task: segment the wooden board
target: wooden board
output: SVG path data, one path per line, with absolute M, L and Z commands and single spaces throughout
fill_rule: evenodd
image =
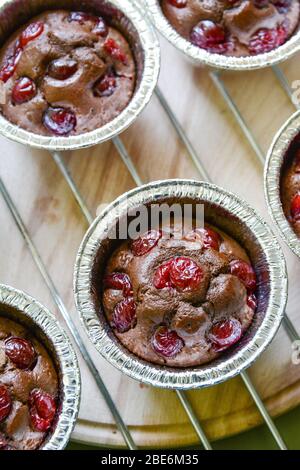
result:
M 256 157 L 222 99 L 212 84 L 207 70 L 196 68 L 163 40 L 162 71 L 160 81 L 161 88 L 194 145 L 210 176 L 215 183 L 235 192 L 252 204 L 270 222 L 264 200 L 262 169 Z M 65 181 L 48 153 L 29 149 L 1 138 L 0 173 L 16 204 L 66 304 L 80 328 L 72 293 L 73 264 L 78 247 L 87 227 L 84 219 Z M 191 445 L 199 442 L 174 392 L 157 390 L 139 384 L 121 374 L 100 358 L 81 329 L 90 351 L 124 419 L 129 426 L 138 445 L 159 447 Z M 152 101 L 139 120 L 121 136 L 144 182 L 171 177 L 200 178 L 157 99 L 153 97 Z M 237 74 L 225 73 L 223 78 L 262 148 L 266 151 L 275 132 L 294 110 L 270 70 Z M 111 142 L 92 149 L 64 154 L 69 170 L 95 215 L 98 208 L 135 185 Z M 234 434 L 258 424 L 261 419 L 241 380 L 237 378 L 215 388 L 189 393 L 190 399 L 210 438 L 215 439 Z M 272 345 L 249 372 L 272 415 L 278 415 L 300 403 L 300 366 L 293 366 L 291 360 L 291 345 L 285 331 L 281 329 Z M 0 275 L 1 281 L 25 290 L 40 300 L 59 316 L 51 297 L 2 199 L 0 197 L 0 240 L 1 252 Z M 123 445 L 122 436 L 117 432 L 107 408 L 85 366 L 81 361 L 83 392 L 80 417 L 73 436 L 75 440 L 103 445 Z M 284 246 L 290 277 L 288 313 L 300 332 L 298 279 L 300 275 L 300 262 Z M 299 67 L 295 58 L 283 66 L 290 82 L 298 78 Z

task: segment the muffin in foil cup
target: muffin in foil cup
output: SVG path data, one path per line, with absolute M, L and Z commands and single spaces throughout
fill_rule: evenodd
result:
M 51 430 L 43 443 L 38 450 L 63 450 L 68 442 L 77 420 L 80 402 L 81 383 L 79 367 L 75 351 L 66 334 L 55 318 L 46 308 L 33 298 L 21 291 L 15 289 L 6 285 L 0 284 L 0 314 L 1 318 L 6 318 L 20 324 L 29 330 L 46 348 L 52 359 L 58 373 L 59 389 L 59 400 L 58 415 L 55 422 L 53 430 Z
M 126 108 L 115 118 L 103 126 L 92 131 L 77 135 L 65 137 L 43 136 L 29 132 L 11 123 L 0 114 L 0 133 L 13 140 L 33 147 L 51 150 L 67 150 L 78 149 L 92 146 L 110 139 L 122 132 L 132 124 L 148 103 L 152 95 L 158 79 L 160 67 L 160 48 L 156 33 L 149 20 L 145 16 L 136 2 L 131 0 L 87 0 L 83 2 L 79 0 L 66 0 L 62 3 L 56 0 L 0 0 L 0 48 L 11 34 L 32 18 L 44 11 L 59 9 L 93 12 L 110 16 L 112 25 L 117 27 L 125 36 L 131 47 L 136 65 L 137 79 L 134 95 Z
M 290 145 L 300 132 L 300 110 L 292 115 L 279 131 L 275 137 L 268 152 L 264 172 L 265 194 L 266 199 L 270 214 L 280 233 L 283 239 L 297 256 L 300 257 L 300 241 L 286 217 L 283 210 L 280 191 L 282 172 L 288 150 Z
M 298 31 L 285 43 L 281 46 L 269 52 L 257 55 L 241 57 L 231 57 L 215 53 L 211 53 L 194 45 L 177 32 L 165 16 L 161 8 L 160 0 L 140 0 L 158 31 L 172 44 L 196 64 L 201 65 L 201 64 L 219 69 L 238 70 L 238 71 L 259 69 L 271 66 L 286 60 L 300 50 L 300 31 Z
M 287 276 L 285 262 L 280 246 L 268 226 L 250 206 L 236 196 L 214 185 L 198 181 L 177 179 L 154 182 L 133 190 L 121 196 L 104 210 L 93 223 L 82 241 L 76 260 L 74 276 L 74 289 L 77 308 L 83 325 L 96 348 L 108 362 L 136 380 L 159 387 L 171 389 L 190 389 L 211 386 L 233 377 L 252 364 L 271 342 L 279 327 L 284 314 L 287 297 Z M 103 312 L 102 302 L 98 293 L 101 288 L 101 280 L 108 260 L 116 245 L 108 234 L 134 209 L 159 203 L 173 204 L 174 202 L 200 204 L 204 205 L 205 221 L 220 229 L 241 244 L 245 249 L 257 274 L 258 280 L 258 306 L 253 323 L 237 345 L 212 362 L 198 367 L 175 368 L 151 363 L 141 359 L 125 348 L 115 336 Z

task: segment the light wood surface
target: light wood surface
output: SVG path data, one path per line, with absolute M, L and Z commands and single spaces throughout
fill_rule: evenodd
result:
M 48 152 L 31 150 L 0 137 L 0 173 L 28 228 L 59 291 L 80 329 L 88 347 L 124 419 L 129 426 L 138 445 L 158 447 L 192 445 L 198 442 L 194 431 L 174 392 L 157 390 L 137 383 L 115 370 L 97 355 L 80 326 L 74 305 L 72 289 L 73 264 L 78 247 L 87 227 L 84 219 L 67 185 Z M 227 107 L 212 83 L 207 70 L 196 68 L 167 43 L 162 40 L 162 67 L 160 86 L 172 108 L 193 143 L 213 182 L 235 192 L 248 201 L 270 222 L 264 200 L 262 168 Z M 135 124 L 121 136 L 143 181 L 175 177 L 180 177 L 201 179 L 155 96 L 149 106 Z M 223 73 L 222 76 L 244 117 L 265 152 L 275 132 L 294 110 L 271 70 L 245 73 Z M 65 154 L 65 160 L 72 175 L 92 212 L 96 214 L 97 208 L 135 185 L 111 142 L 94 148 Z M 192 404 L 210 438 L 214 439 L 234 434 L 261 423 L 260 417 L 241 380 L 237 378 L 214 388 L 189 393 Z M 272 415 L 278 415 L 300 403 L 300 367 L 291 364 L 291 344 L 282 327 L 274 342 L 249 372 Z M 24 290 L 37 298 L 59 315 L 48 291 L 3 201 L 0 197 L 0 243 L 1 249 L 0 280 Z M 73 436 L 77 441 L 106 445 L 123 445 L 122 437 L 116 430 L 111 416 L 82 360 L 83 395 L 79 421 Z M 284 246 L 290 278 L 288 313 L 300 332 L 298 279 L 300 275 L 300 262 Z M 299 66 L 296 57 L 282 66 L 290 82 L 299 78 Z

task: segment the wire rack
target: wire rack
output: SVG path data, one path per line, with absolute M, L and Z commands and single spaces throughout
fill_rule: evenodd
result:
M 0 177 L 0 191 L 16 224 L 48 289 L 85 361 L 115 421 L 116 425 L 124 438 L 124 442 L 130 450 L 137 450 L 136 445 L 127 426 L 113 401 L 107 388 L 81 337 L 63 300 L 23 220 L 2 179 Z M 227 72 L 211 71 L 209 76 L 236 120 L 244 135 L 251 145 L 260 164 L 264 165 L 265 155 L 245 121 L 238 107 L 226 87 L 221 75 Z M 209 176 L 196 151 L 180 123 L 160 89 L 156 87 L 155 93 L 161 105 L 171 122 L 179 138 L 184 145 L 202 180 L 211 181 Z M 241 376 L 245 386 L 253 399 L 263 419 L 274 439 L 279 449 L 286 450 L 287 446 L 258 393 L 248 374 L 244 371 Z M 52 152 L 51 156 L 69 187 L 86 221 L 87 225 L 91 224 L 94 218 L 68 169 L 63 156 L 60 152 Z M 201 424 L 193 409 L 185 392 L 181 391 L 176 391 L 177 396 L 189 419 L 199 439 L 199 443 L 207 450 L 212 450 L 212 445 L 203 429 Z M 120 157 L 126 166 L 136 185 L 139 186 L 143 184 L 131 157 L 120 137 L 116 137 L 112 140 Z M 292 98 L 292 91 L 284 74 L 279 67 L 275 66 L 271 68 L 280 85 L 294 105 Z M 299 340 L 299 336 L 292 322 L 286 312 L 283 324 L 291 342 Z

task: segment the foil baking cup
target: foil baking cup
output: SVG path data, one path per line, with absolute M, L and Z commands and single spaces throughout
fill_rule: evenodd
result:
M 150 183 L 124 194 L 106 208 L 90 227 L 82 242 L 76 260 L 74 276 L 74 289 L 77 308 L 83 325 L 96 348 L 108 362 L 136 380 L 159 387 L 171 389 L 190 389 L 211 386 L 233 377 L 252 364 L 266 348 L 274 337 L 283 318 L 287 297 L 287 275 L 284 257 L 281 248 L 268 226 L 249 205 L 234 195 L 214 185 L 203 182 L 188 180 L 168 180 Z M 246 250 L 256 271 L 258 279 L 258 308 L 253 323 L 238 345 L 211 363 L 199 367 L 175 368 L 153 364 L 141 359 L 127 350 L 116 338 L 102 311 L 101 301 L 95 295 L 95 291 L 99 291 L 99 287 L 106 263 L 115 245 L 108 237 L 108 233 L 126 216 L 130 210 L 145 205 L 162 202 L 167 203 L 172 201 L 191 202 L 204 205 L 206 221 L 216 226 L 239 242 Z
M 199 65 L 202 64 L 216 68 L 241 71 L 259 69 L 271 66 L 286 60 L 300 50 L 300 31 L 294 34 L 286 43 L 270 52 L 254 56 L 240 57 L 232 57 L 209 52 L 194 45 L 179 34 L 170 23 L 163 13 L 159 0 L 140 0 L 156 28 L 166 39 L 195 63 Z
M 0 114 L 0 133 L 10 139 L 33 147 L 51 150 L 70 150 L 83 148 L 95 145 L 110 139 L 122 132 L 132 124 L 148 103 L 152 95 L 158 79 L 160 66 L 160 48 L 156 33 L 150 22 L 145 16 L 136 2 L 132 0 L 72 0 L 59 1 L 55 0 L 0 0 L 0 47 L 4 44 L 5 40 L 15 31 L 33 17 L 49 9 L 87 10 L 113 17 L 112 23 L 122 31 L 131 45 L 137 68 L 137 81 L 135 93 L 130 103 L 115 119 L 103 126 L 93 131 L 78 135 L 65 137 L 43 136 L 29 132 L 11 123 Z
M 275 137 L 268 152 L 264 172 L 265 194 L 266 199 L 270 214 L 280 233 L 283 239 L 297 256 L 300 257 L 300 241 L 296 234 L 292 228 L 284 213 L 281 200 L 280 193 L 281 178 L 282 170 L 286 155 L 290 145 L 300 131 L 300 111 L 299 111 L 292 115 L 279 131 Z
M 26 327 L 45 345 L 55 364 L 58 373 L 60 390 L 60 402 L 59 413 L 54 430 L 49 434 L 39 450 L 63 450 L 68 442 L 76 422 L 79 409 L 81 388 L 79 367 L 75 351 L 66 334 L 55 318 L 46 308 L 33 298 L 23 292 L 8 286 L 0 284 L 0 315 L 8 318 L 22 324 Z

